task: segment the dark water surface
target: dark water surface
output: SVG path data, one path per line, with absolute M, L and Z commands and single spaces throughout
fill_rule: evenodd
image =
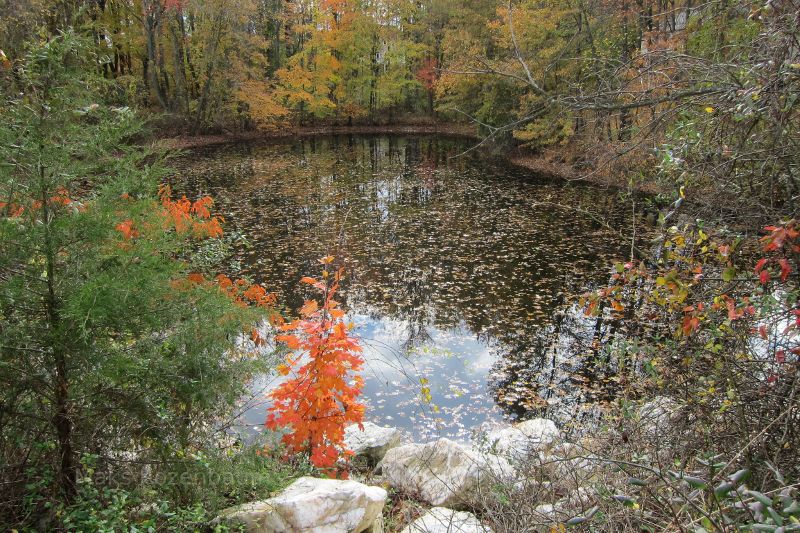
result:
M 402 427 L 420 439 L 441 435 L 464 440 L 474 428 L 508 418 L 545 414 L 565 423 L 582 413 L 581 405 L 613 394 L 614 378 L 598 360 L 599 325 L 582 317 L 570 296 L 607 281 L 610 261 L 626 256 L 627 244 L 582 211 L 598 213 L 613 226 L 624 227 L 626 215 L 614 193 L 582 185 L 545 179 L 476 152 L 452 158 L 471 146 L 469 141 L 422 136 L 335 136 L 304 139 L 275 144 L 235 144 L 197 151 L 179 162 L 181 181 L 176 187 L 188 194 L 212 194 L 226 221 L 226 234 L 240 236 L 224 270 L 262 283 L 293 311 L 311 294 L 297 283 L 303 275 L 319 275 L 319 257 L 332 254 L 348 273 L 340 297 L 365 347 L 367 418 L 377 423 Z M 265 405 L 250 408 L 244 419 L 252 426 L 263 422 Z M 421 401 L 421 390 L 426 380 L 433 400 Z M 273 378 L 264 376 L 256 386 L 268 387 Z

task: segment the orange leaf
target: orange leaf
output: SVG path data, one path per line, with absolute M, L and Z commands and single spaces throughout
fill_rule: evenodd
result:
M 188 280 L 193 283 L 197 284 L 201 284 L 205 282 L 205 279 L 203 275 L 199 273 L 190 273 L 187 277 Z
M 317 300 L 307 300 L 301 308 L 300 307 L 299 313 L 303 316 L 307 317 L 313 314 L 318 310 L 319 306 Z
M 128 240 L 139 237 L 139 233 L 133 226 L 133 221 L 129 219 L 118 224 L 115 227 L 116 230 L 122 233 L 124 240 Z

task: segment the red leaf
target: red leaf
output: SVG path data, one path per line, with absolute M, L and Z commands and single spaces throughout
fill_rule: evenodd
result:
M 778 261 L 781 268 L 781 281 L 785 282 L 788 278 L 788 277 L 792 270 L 790 264 L 786 258 L 782 258 Z
M 689 336 L 692 332 L 698 328 L 700 323 L 699 318 L 689 315 L 684 318 L 682 326 L 682 329 L 685 336 Z
M 129 219 L 116 225 L 115 229 L 121 233 L 122 233 L 124 240 L 128 240 L 139 237 L 139 233 L 133 226 L 133 221 Z
M 728 312 L 728 317 L 731 321 L 741 317 L 741 313 L 737 313 L 734 300 L 731 298 L 726 299 L 726 304 Z

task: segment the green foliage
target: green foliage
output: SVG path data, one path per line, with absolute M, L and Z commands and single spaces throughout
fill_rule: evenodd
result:
M 626 336 L 640 347 L 627 355 L 636 380 L 626 393 L 667 395 L 680 399 L 682 416 L 692 425 L 661 430 L 671 446 L 672 465 L 665 466 L 665 456 L 644 439 L 631 438 L 629 456 L 617 456 L 625 450 L 608 451 L 627 466 L 643 460 L 630 475 L 649 475 L 645 490 L 636 496 L 649 523 L 655 514 L 665 521 L 693 525 L 696 531 L 782 531 L 800 529 L 794 484 L 786 480 L 799 476 L 797 457 L 798 444 L 796 391 L 800 350 L 797 333 L 800 323 L 798 273 L 800 250 L 796 220 L 764 228 L 765 235 L 759 239 L 734 238 L 722 232 L 713 232 L 700 221 L 688 226 L 665 228 L 658 262 L 615 264 L 610 285 L 585 299 L 589 315 L 627 316 L 643 325 L 630 329 Z M 626 413 L 619 423 L 627 425 L 632 417 Z M 658 511 L 667 501 L 672 513 Z M 695 456 L 712 446 L 716 452 Z M 731 474 L 737 467 L 749 470 Z
M 242 447 L 236 446 L 226 449 L 210 449 L 206 452 L 198 452 L 186 460 L 166 465 L 165 469 L 144 482 L 141 490 L 146 494 L 168 500 L 184 506 L 200 502 L 208 512 L 218 511 L 229 506 L 261 499 L 286 487 L 297 477 L 314 474 L 311 466 L 305 462 L 288 463 L 282 460 L 279 447 L 273 454 L 266 453 L 261 439 Z
M 745 59 L 748 53 L 749 48 L 762 29 L 761 23 L 756 19 L 741 18 L 737 17 L 732 20 L 719 17 L 694 17 L 690 23 L 686 46 L 687 52 L 700 57 L 711 59 L 721 59 L 722 51 L 719 47 L 720 33 L 724 34 L 726 41 L 725 55 L 730 58 L 736 58 Z
M 114 457 L 130 452 L 140 461 L 165 461 L 211 445 L 214 420 L 240 397 L 248 376 L 267 365 L 270 359 L 232 345 L 243 329 L 261 318 L 258 312 L 237 306 L 213 285 L 180 283 L 200 267 L 191 260 L 197 241 L 191 231 L 182 230 L 155 196 L 157 185 L 164 175 L 157 152 L 128 143 L 143 130 L 132 110 L 109 105 L 99 98 L 102 81 L 93 76 L 93 55 L 82 40 L 68 33 L 32 47 L 14 75 L 2 107 L 0 186 L 0 295 L 1 394 L 0 449 L 4 464 L 16 466 L 3 470 L 6 513 L 18 520 L 42 514 L 54 497 L 68 502 L 78 497 L 82 469 L 76 457 L 88 453 L 103 458 L 106 472 L 114 472 Z M 111 492 L 107 496 L 110 506 L 123 505 Z M 38 501 L 30 500 L 30 483 L 37 487 Z M 22 499 L 36 508 L 22 512 Z
M 67 531 L 95 531 L 99 532 L 126 531 L 183 531 L 200 530 L 229 531 L 229 527 L 223 524 L 211 524 L 220 511 L 227 507 L 263 498 L 284 488 L 295 478 L 312 471 L 308 466 L 288 464 L 263 453 L 262 444 L 252 444 L 242 448 L 236 447 L 226 450 L 209 450 L 208 454 L 197 454 L 193 457 L 167 463 L 147 474 L 143 482 L 135 486 L 125 487 L 106 477 L 101 457 L 86 454 L 81 461 L 81 475 L 74 501 L 68 504 L 49 500 L 44 486 L 29 486 L 27 508 L 31 514 L 47 507 L 58 519 L 62 528 Z

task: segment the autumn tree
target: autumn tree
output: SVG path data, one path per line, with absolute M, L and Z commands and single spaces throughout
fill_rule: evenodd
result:
M 333 115 L 336 109 L 336 103 L 334 97 L 340 64 L 333 51 L 324 41 L 323 36 L 317 34 L 303 49 L 288 60 L 286 66 L 276 72 L 278 84 L 277 97 L 282 105 L 293 111 L 302 124 L 308 118 L 323 118 Z
M 350 327 L 344 321 L 344 313 L 335 298 L 343 273 L 343 268 L 330 273 L 327 268 L 334 258 L 328 255 L 320 261 L 325 267 L 320 280 L 305 276 L 302 280 L 321 294 L 322 305 L 315 299 L 307 300 L 299 312 L 300 316 L 297 320 L 281 325 L 282 334 L 275 339 L 285 343 L 290 351 L 286 363 L 278 367 L 279 373 L 289 378 L 269 394 L 274 402 L 266 423 L 270 429 L 286 431 L 282 439 L 292 453 L 307 453 L 313 465 L 323 469 L 333 470 L 339 458 L 348 454 L 343 443 L 345 426 L 362 423 L 365 407 L 359 401 L 364 379 L 358 374 L 363 364 L 360 345 L 349 333 Z

